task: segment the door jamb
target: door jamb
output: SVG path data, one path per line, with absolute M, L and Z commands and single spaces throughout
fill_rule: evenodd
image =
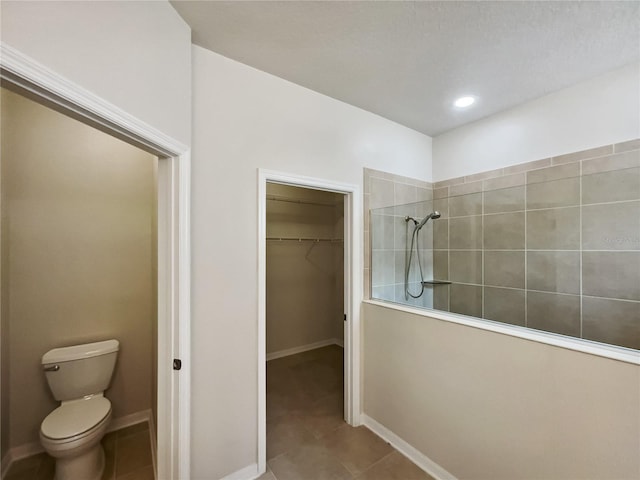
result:
M 345 198 L 345 255 L 344 259 L 345 281 L 345 304 L 347 319 L 345 330 L 345 416 L 348 423 L 354 426 L 360 425 L 361 404 L 360 395 L 361 386 L 360 337 L 360 308 L 362 297 L 362 253 L 360 236 L 362 221 L 362 210 L 360 202 L 360 189 L 358 185 L 340 183 L 321 179 L 262 169 L 258 169 L 258 349 L 258 446 L 258 473 L 263 474 L 266 469 L 266 186 L 268 182 L 327 191 L 343 194 Z
M 94 127 L 158 156 L 158 328 L 158 450 L 157 477 L 174 480 L 190 478 L 190 378 L 191 374 L 190 319 L 190 151 L 188 147 L 129 114 L 4 43 L 0 42 L 0 77 L 3 83 L 16 87 L 27 96 Z M 180 374 L 171 370 L 171 360 L 178 357 L 182 359 L 182 370 Z

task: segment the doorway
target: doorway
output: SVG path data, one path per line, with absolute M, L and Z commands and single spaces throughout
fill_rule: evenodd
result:
M 343 243 L 344 221 L 344 194 L 271 183 L 267 183 L 266 294 L 267 460 L 294 448 L 307 437 L 323 435 L 340 427 L 344 422 L 344 325 L 344 250 Z
M 157 205 L 156 185 L 157 157 L 4 88 L 0 88 L 2 123 L 1 201 L 2 209 L 2 281 L 3 381 L 3 457 L 9 452 L 11 464 L 8 475 L 29 463 L 32 477 L 46 478 L 54 459 L 42 453 L 43 447 L 37 434 L 43 421 L 59 407 L 47 383 L 40 361 L 44 353 L 54 348 L 111 340 L 118 341 L 117 360 L 105 395 L 110 404 L 111 420 L 106 429 L 108 433 L 104 438 L 107 466 L 124 475 L 135 470 L 153 471 L 157 415 Z M 120 451 L 137 451 L 133 462 L 116 453 Z M 79 429 L 93 424 L 80 423 Z
M 1 44 L 0 71 L 2 86 L 139 148 L 157 157 L 156 199 L 158 208 L 156 229 L 157 233 L 157 363 L 157 477 L 166 479 L 189 478 L 190 474 L 190 413 L 189 409 L 190 375 L 190 308 L 189 210 L 190 186 L 190 161 L 188 148 L 139 120 L 9 47 Z M 172 368 L 174 358 L 182 360 L 180 373 Z M 6 396 L 3 382 L 2 398 Z
M 314 372 L 324 377 L 315 384 L 317 394 L 327 394 L 324 399 L 315 398 L 333 413 L 329 424 L 338 418 L 342 424 L 359 425 L 360 402 L 359 397 L 359 306 L 361 301 L 359 230 L 360 221 L 359 188 L 353 185 L 259 170 L 259 256 L 258 403 L 258 473 L 266 472 L 267 450 L 267 418 L 277 414 L 278 402 L 267 405 L 267 371 L 275 372 L 288 363 L 309 360 L 298 363 L 298 379 Z M 306 276 L 323 284 L 323 293 L 313 298 L 313 287 L 301 286 L 300 278 Z M 289 287 L 269 291 L 269 306 L 266 291 L 283 279 L 288 279 Z M 268 273 L 268 257 L 278 258 L 284 262 Z M 268 313 L 274 314 L 284 305 L 280 312 L 286 320 L 278 326 L 278 313 L 273 323 L 268 319 Z M 287 294 L 295 292 L 307 302 L 287 301 Z M 285 274 L 289 266 L 297 268 L 293 276 Z M 312 305 L 313 314 L 300 313 Z M 303 317 L 315 319 L 315 323 L 305 322 Z M 329 317 L 326 322 L 318 321 L 321 316 Z M 268 331 L 268 322 L 272 324 L 272 332 Z M 269 204 L 278 205 L 270 211 Z M 336 215 L 336 207 L 343 211 Z M 342 296 L 335 291 L 342 288 Z

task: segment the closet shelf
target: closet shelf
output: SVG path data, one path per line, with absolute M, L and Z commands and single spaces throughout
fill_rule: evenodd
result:
M 301 204 L 318 206 L 329 207 L 336 207 L 336 203 L 323 202 L 315 201 L 305 200 L 290 198 L 279 197 L 271 195 L 267 195 L 266 199 L 269 201 L 275 201 Z
M 343 241 L 343 239 L 337 238 L 313 238 L 291 237 L 267 237 L 266 239 L 269 241 L 284 241 L 307 242 L 315 242 L 317 243 L 322 242 L 326 242 L 339 243 Z

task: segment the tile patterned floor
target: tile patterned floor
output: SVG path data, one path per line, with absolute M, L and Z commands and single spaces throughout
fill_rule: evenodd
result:
M 259 480 L 434 480 L 430 476 L 365 427 L 353 428 L 343 421 L 343 349 L 336 346 L 330 346 L 267 362 L 267 471 Z
M 102 443 L 105 450 L 105 469 L 101 480 L 156 480 L 152 461 L 151 444 L 148 424 L 145 422 L 109 433 L 103 438 Z M 55 459 L 44 453 L 16 461 L 5 475 L 4 480 L 54 480 Z

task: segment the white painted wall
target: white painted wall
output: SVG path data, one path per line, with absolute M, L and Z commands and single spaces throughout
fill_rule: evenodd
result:
M 433 180 L 437 181 L 463 176 L 512 165 L 634 139 L 640 137 L 640 64 L 633 64 L 579 84 L 521 105 L 517 107 L 444 133 L 433 139 Z
M 640 366 L 553 346 L 369 304 L 363 306 L 364 413 L 390 430 L 459 479 L 523 480 L 528 479 L 560 480 L 573 479 L 595 480 L 640 478 L 640 407 Z
M 34 2 L 4 1 L 0 2 L 1 16 L 0 40 L 30 57 L 186 145 L 191 142 L 191 30 L 167 1 L 85 2 L 39 1 Z
M 258 224 L 257 171 L 259 167 L 330 180 L 362 185 L 364 166 L 430 181 L 431 161 L 431 138 L 377 116 L 228 59 L 199 47 L 193 47 L 193 116 L 194 120 L 192 194 L 192 327 L 193 346 L 192 407 L 192 479 L 199 480 L 219 478 L 257 462 L 257 246 Z

